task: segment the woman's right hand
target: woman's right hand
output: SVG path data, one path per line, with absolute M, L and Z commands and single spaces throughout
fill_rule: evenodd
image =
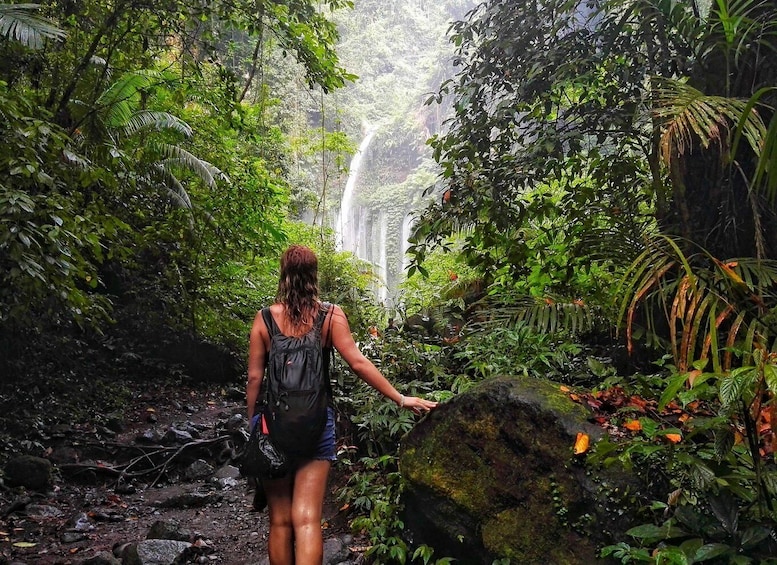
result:
M 410 410 L 414 413 L 417 414 L 427 413 L 434 409 L 438 406 L 438 402 L 424 399 L 419 397 L 411 396 L 403 396 L 399 407 Z

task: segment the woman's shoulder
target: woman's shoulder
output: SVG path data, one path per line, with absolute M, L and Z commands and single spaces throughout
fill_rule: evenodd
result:
M 333 316 L 346 316 L 343 310 L 338 304 L 330 302 L 323 301 L 321 304 L 321 308 L 329 313 Z
M 285 312 L 285 307 L 283 303 L 276 302 L 262 309 L 270 311 L 269 312 L 276 316 L 282 316 Z

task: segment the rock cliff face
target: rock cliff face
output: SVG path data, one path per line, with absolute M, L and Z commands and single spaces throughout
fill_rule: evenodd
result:
M 405 438 L 400 455 L 400 469 L 407 482 L 405 494 L 406 525 L 413 533 L 415 543 L 426 543 L 437 549 L 439 554 L 455 557 L 467 563 L 491 564 L 494 559 L 508 557 L 514 563 L 589 564 L 597 562 L 597 548 L 608 541 L 609 533 L 621 532 L 630 526 L 626 508 L 634 503 L 634 490 L 627 477 L 599 474 L 595 476 L 572 451 L 578 432 L 588 433 L 592 443 L 603 433 L 600 428 L 589 423 L 586 409 L 570 400 L 555 384 L 534 379 L 502 377 L 487 381 L 441 406 Z M 621 499 L 618 506 L 612 498 Z

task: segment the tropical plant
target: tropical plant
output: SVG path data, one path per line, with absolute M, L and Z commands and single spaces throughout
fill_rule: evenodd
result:
M 526 263 L 535 251 L 525 246 L 524 231 L 553 217 L 560 203 L 566 227 L 563 241 L 548 239 L 544 248 L 546 256 L 554 256 L 553 245 L 566 244 L 580 262 L 605 261 L 605 267 L 626 267 L 642 250 L 639 234 L 652 232 L 656 225 L 665 233 L 682 235 L 722 257 L 745 257 L 755 244 L 763 257 L 772 257 L 772 204 L 747 189 L 766 133 L 765 122 L 747 101 L 757 87 L 777 77 L 774 67 L 761 54 L 775 48 L 772 5 L 756 0 L 720 0 L 707 12 L 695 5 L 652 0 L 611 0 L 585 6 L 549 0 L 534 4 L 486 2 L 453 28 L 462 68 L 456 78 L 442 86 L 438 100 L 452 94 L 457 110 L 448 133 L 432 138 L 435 155 L 443 167 L 440 185 L 445 197 L 428 208 L 417 228 L 414 252 L 418 261 L 450 234 L 462 230 L 469 261 L 484 273 L 523 277 Z M 741 117 L 740 130 L 750 143 L 740 145 L 733 159 L 727 150 Z M 566 195 L 559 203 L 555 192 L 538 190 L 542 185 L 559 187 Z M 767 112 L 771 91 L 759 94 Z
M 716 372 L 727 371 L 733 367 L 735 349 L 750 352 L 757 347 L 771 347 L 776 337 L 772 311 L 775 306 L 774 284 L 777 279 L 777 262 L 751 258 L 721 260 L 702 249 L 691 255 L 684 253 L 680 246 L 686 244 L 665 236 L 658 236 L 625 274 L 619 294 L 622 298 L 620 311 L 629 349 L 638 320 L 646 325 L 648 341 L 662 335 L 666 336 L 679 371 L 688 371 L 695 359 L 710 359 Z M 638 318 L 639 308 L 644 306 L 644 314 Z M 747 364 L 749 357 L 742 359 Z
M 357 467 L 350 477 L 348 483 L 338 494 L 339 499 L 343 501 L 346 507 L 360 514 L 352 522 L 352 528 L 356 531 L 367 532 L 371 545 L 366 554 L 375 565 L 397 563 L 417 563 L 425 565 L 450 565 L 454 560 L 448 557 L 433 557 L 440 551 L 423 544 L 412 549 L 403 536 L 404 524 L 401 518 L 402 509 L 401 496 L 404 486 L 401 474 L 397 471 L 397 457 L 393 455 L 385 455 L 378 457 L 366 457 L 361 459 Z
M 461 254 L 461 247 L 454 241 L 450 241 L 447 245 L 431 253 L 421 265 L 412 266 L 405 281 L 401 284 L 397 302 L 401 304 L 405 315 L 419 314 L 430 315 L 447 308 L 451 314 L 456 311 L 463 312 L 466 308 L 466 303 L 478 297 L 482 292 L 476 271 L 468 266 Z
M 643 515 L 649 522 L 630 529 L 627 534 L 636 541 L 620 542 L 604 548 L 603 555 L 619 558 L 622 562 L 693 563 L 716 559 L 721 563 L 771 563 L 762 559 L 774 550 L 775 503 L 777 471 L 770 459 L 773 449 L 774 432 L 768 422 L 773 404 L 773 367 L 768 357 L 757 351 L 754 357 L 760 365 L 737 368 L 728 375 L 704 371 L 707 362 L 696 362 L 691 373 L 673 371 L 665 378 L 653 379 L 654 383 L 666 388 L 655 391 L 660 398 L 652 417 L 643 416 L 624 425 L 633 436 L 625 441 L 604 440 L 596 444 L 590 463 L 621 464 L 651 485 L 653 492 L 666 494 L 665 499 L 655 501 Z
M 83 199 L 72 187 L 88 183 L 97 170 L 84 165 L 85 159 L 74 152 L 68 135 L 35 110 L 27 99 L 7 90 L 5 83 L 0 82 L 0 221 L 3 227 L 0 243 L 0 263 L 2 267 L 2 290 L 0 294 L 0 319 L 15 333 L 39 328 L 45 321 L 67 325 L 70 320 L 85 326 L 99 325 L 109 318 L 109 302 L 95 292 L 99 279 L 98 267 L 103 260 L 121 252 L 106 244 L 127 229 L 123 222 L 108 215 L 100 201 Z
M 88 136 L 87 131 L 101 130 L 104 135 L 92 140 L 89 146 L 108 153 L 128 170 L 134 167 L 140 191 L 155 186 L 162 186 L 176 205 L 190 210 L 194 207 L 191 199 L 179 177 L 182 172 L 190 173 L 211 189 L 215 188 L 217 177 L 228 182 L 219 169 L 208 162 L 194 155 L 179 144 L 171 143 L 165 139 L 164 134 L 173 134 L 183 138 L 190 138 L 193 132 L 189 125 L 169 112 L 149 110 L 141 107 L 141 100 L 147 105 L 156 88 L 163 85 L 167 88 L 175 88 L 172 75 L 154 71 L 130 72 L 121 77 L 96 99 L 95 111 L 98 121 L 87 127 L 79 128 L 82 136 Z M 162 136 L 154 137 L 155 132 L 162 132 Z
M 340 66 L 333 46 L 338 34 L 331 20 L 333 10 L 349 7 L 349 2 L 211 2 L 206 4 L 167 0 L 157 3 L 92 1 L 41 4 L 0 3 L 0 131 L 0 221 L 4 227 L 0 248 L 3 290 L 0 294 L 4 362 L 24 352 L 13 344 L 22 341 L 51 324 L 60 333 L 76 321 L 82 328 L 106 331 L 112 318 L 120 319 L 122 328 L 138 328 L 137 336 L 156 333 L 175 339 L 170 329 L 193 331 L 242 348 L 245 329 L 257 307 L 272 292 L 269 256 L 277 257 L 289 226 L 289 153 L 286 115 L 276 110 L 279 84 L 286 88 L 303 75 L 314 88 L 330 91 L 353 77 Z M 278 61 L 290 54 L 302 62 L 281 67 Z
M 688 255 L 680 248 L 689 244 L 662 235 L 638 258 L 626 276 L 621 311 L 630 348 L 637 319 L 646 322 L 648 336 L 663 335 L 675 361 L 674 372 L 662 382 L 658 405 L 659 411 L 678 401 L 690 416 L 683 426 L 684 446 L 666 455 L 673 466 L 666 474 L 668 483 L 688 493 L 675 513 L 684 527 L 678 528 L 675 519 L 662 525 L 652 524 L 630 533 L 646 544 L 654 542 L 656 533 L 672 527 L 677 537 L 686 539 L 681 546 L 668 545 L 664 559 L 675 559 L 682 554 L 690 563 L 715 557 L 735 564 L 742 551 L 751 551 L 769 536 L 769 524 L 775 521 L 777 486 L 773 460 L 775 429 L 770 422 L 777 391 L 777 375 L 774 368 L 774 287 L 777 265 L 772 261 L 749 258 L 721 261 L 702 249 Z M 642 450 L 641 442 L 629 441 L 624 453 Z M 723 497 L 731 511 L 722 513 L 716 504 Z M 701 402 L 708 406 L 698 416 L 693 408 Z M 738 530 L 737 523 L 749 526 Z M 717 414 L 709 414 L 715 405 Z
M 355 328 L 361 350 L 395 386 L 404 395 L 418 395 L 441 401 L 453 396 L 450 391 L 459 375 L 450 350 L 436 345 L 421 343 L 405 332 L 388 333 L 377 337 L 370 336 L 366 327 Z M 334 372 L 335 388 L 335 404 L 345 417 L 346 424 L 341 431 L 347 442 L 365 452 L 372 457 L 395 453 L 401 437 L 413 427 L 415 419 L 411 413 L 401 410 L 392 403 L 388 402 L 365 383 L 355 378 L 338 357 Z
M 18 41 L 26 47 L 33 49 L 39 49 L 43 47 L 47 40 L 62 40 L 65 36 L 65 32 L 54 25 L 48 20 L 35 13 L 41 5 L 30 3 L 15 4 L 3 3 L 0 6 L 0 36 Z
M 475 331 L 466 329 L 462 340 L 458 343 L 452 355 L 461 365 L 461 372 L 468 374 L 473 383 L 488 378 L 501 375 L 526 376 L 537 378 L 546 378 L 557 381 L 570 383 L 580 380 L 585 380 L 588 372 L 582 352 L 582 347 L 574 342 L 549 333 L 538 333 L 535 328 L 520 323 L 503 325 L 489 323 Z
M 715 523 L 714 511 L 704 504 L 711 496 L 731 495 L 748 527 L 722 535 L 685 531 L 693 539 L 677 562 L 714 558 L 706 543 L 723 543 L 733 560 L 745 546 L 742 532 L 772 523 L 769 449 L 762 446 L 773 433 L 761 413 L 774 402 L 768 358 L 774 344 L 775 211 L 768 175 L 775 136 L 771 124 L 777 68 L 766 54 L 775 51 L 775 4 L 758 0 L 720 0 L 710 4 L 641 0 L 615 0 L 583 4 L 549 0 L 536 3 L 486 2 L 453 28 L 461 62 L 459 74 L 441 88 L 438 101 L 451 94 L 457 112 L 447 132 L 430 141 L 442 168 L 439 200 L 427 209 L 416 231 L 415 259 L 422 262 L 432 249 L 457 232 L 464 239 L 467 259 L 485 276 L 520 281 L 511 287 L 524 290 L 540 282 L 546 287 L 534 296 L 554 298 L 546 289 L 569 283 L 552 260 L 565 254 L 621 277 L 620 316 L 603 316 L 623 324 L 629 345 L 648 334 L 648 342 L 671 350 L 676 371 L 656 378 L 661 407 L 709 403 L 713 418 L 689 412 L 695 423 L 682 426 L 641 423 L 642 439 L 611 445 L 638 469 L 663 470 L 652 475 L 690 494 L 682 504 Z M 648 552 L 627 545 L 614 546 L 611 554 L 626 562 L 652 559 Z M 530 229 L 552 226 L 556 212 L 564 221 L 559 237 L 527 238 Z M 539 240 L 548 270 L 527 269 L 538 250 L 526 244 Z M 671 524 L 658 517 L 652 527 L 666 534 Z M 605 300 L 601 312 L 613 312 Z

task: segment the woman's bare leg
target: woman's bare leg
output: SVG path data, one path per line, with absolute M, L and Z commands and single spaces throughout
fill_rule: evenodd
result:
M 326 491 L 328 475 L 332 462 L 319 460 L 312 460 L 304 463 L 297 469 L 294 483 L 291 513 L 291 517 L 296 545 L 296 558 L 295 565 L 321 565 L 323 560 L 323 546 L 321 526 L 323 503 Z
M 268 503 L 270 523 L 268 546 L 269 561 L 271 565 L 294 565 L 294 544 L 292 514 L 293 481 L 294 475 L 280 479 L 272 480 L 265 480 L 264 485 Z

